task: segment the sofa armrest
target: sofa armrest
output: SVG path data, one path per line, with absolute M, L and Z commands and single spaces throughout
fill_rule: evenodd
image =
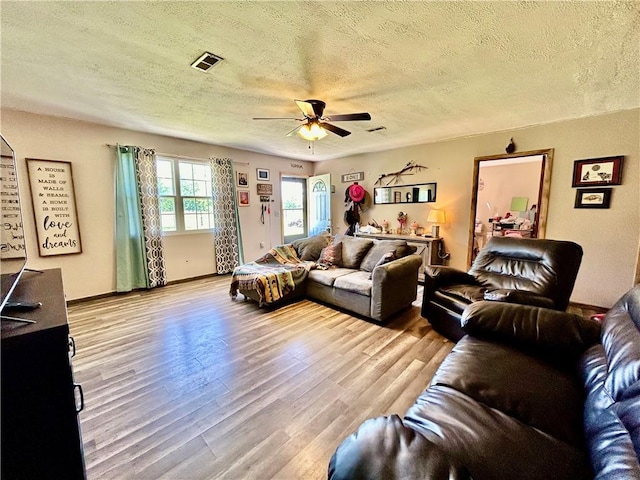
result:
M 453 267 L 445 266 L 427 266 L 425 269 L 425 292 L 429 291 L 432 292 L 442 287 L 455 284 L 460 284 L 481 285 L 472 275 Z
M 484 300 L 512 303 L 555 309 L 555 304 L 552 299 L 532 292 L 512 289 L 489 289 L 484 294 Z
M 467 469 L 422 435 L 414 430 L 405 426 L 397 414 L 387 417 L 379 417 L 365 421 L 354 434 L 346 438 L 334 453 L 329 463 L 328 474 L 329 480 L 351 480 L 378 479 L 382 480 L 409 479 L 455 480 L 472 479 Z
M 467 334 L 491 339 L 516 346 L 523 349 L 530 350 L 555 360 L 574 360 L 588 348 L 599 341 L 600 333 L 600 324 L 594 320 L 586 319 L 580 316 L 546 308 L 498 302 L 482 301 L 471 304 L 464 309 L 461 319 L 461 327 Z
M 422 263 L 422 257 L 415 255 L 409 255 L 385 264 L 377 266 L 372 272 L 371 309 L 371 318 L 380 321 L 386 320 L 392 314 L 410 305 L 416 299 L 418 279 L 418 271 Z

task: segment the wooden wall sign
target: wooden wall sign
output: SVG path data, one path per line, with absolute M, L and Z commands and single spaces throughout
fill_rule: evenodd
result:
M 273 193 L 273 185 L 268 183 L 258 183 L 257 186 L 257 194 L 260 195 L 272 195 Z
M 19 194 L 19 186 L 13 157 L 2 155 L 0 165 L 1 216 L 0 214 L 2 232 L 0 244 L 0 257 L 4 259 L 20 259 L 25 258 L 26 254 L 23 227 Z
M 33 159 L 26 159 L 39 247 L 39 256 L 48 256 L 80 253 L 82 252 L 71 166 L 71 162 Z
M 343 174 L 341 175 L 341 179 L 342 183 L 347 183 L 355 181 L 360 181 L 364 180 L 364 172 L 351 172 L 353 173 Z

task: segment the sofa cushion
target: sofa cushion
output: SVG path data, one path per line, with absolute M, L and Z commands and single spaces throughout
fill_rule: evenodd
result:
M 372 282 L 369 278 L 369 272 L 357 271 L 347 275 L 341 276 L 336 279 L 333 285 L 336 288 L 366 296 L 371 296 Z
M 357 238 L 344 235 L 336 235 L 334 239 L 334 243 L 342 242 L 342 265 L 344 268 L 359 269 L 362 260 L 373 244 L 373 241 L 369 239 Z
M 405 425 L 415 429 L 467 467 L 474 479 L 565 480 L 592 479 L 589 459 L 584 450 L 575 447 L 527 425 L 498 410 L 478 402 L 463 393 L 444 385 L 434 385 L 425 391 L 407 412 L 404 418 Z
M 329 266 L 334 266 L 339 267 L 342 263 L 342 242 L 338 242 L 338 243 L 327 246 L 322 250 L 318 260 L 318 264 Z
M 463 480 L 472 479 L 467 470 L 454 459 L 414 430 L 406 427 L 397 415 L 366 420 L 359 429 L 342 443 L 331 459 L 328 471 L 328 480 L 379 479 L 440 479 Z
M 485 287 L 474 285 L 453 285 L 448 287 L 433 291 L 433 301 L 451 311 L 456 312 L 461 314 L 467 306 L 473 302 L 483 300 L 484 293 L 486 289 Z
M 332 267 L 326 270 L 310 270 L 307 281 L 313 281 L 323 285 L 329 286 L 333 286 L 336 279 L 342 276 L 351 274 L 355 272 L 355 269 L 337 268 Z
M 330 244 L 331 240 L 331 236 L 325 232 L 321 234 L 293 241 L 292 245 L 296 251 L 300 259 L 306 261 L 315 261 L 318 259 L 323 248 Z
M 482 340 L 472 336 L 465 336 L 445 359 L 433 378 L 431 385 L 446 385 L 469 396 L 478 402 L 500 411 L 524 423 L 580 448 L 584 448 L 583 424 L 583 388 L 575 374 L 562 371 L 545 361 L 526 354 L 512 347 L 499 343 Z
M 397 259 L 395 252 L 391 251 L 384 254 L 378 261 L 374 267 L 374 269 L 379 266 L 386 264 L 392 261 Z M 374 270 L 372 270 L 369 275 L 369 279 L 372 279 L 373 271 Z
M 399 248 L 407 245 L 406 241 L 402 240 L 374 240 L 373 244 L 362 260 L 360 265 L 360 269 L 366 271 L 371 272 L 375 267 L 382 256 L 390 252 L 395 252 Z M 400 254 L 396 257 L 400 258 Z

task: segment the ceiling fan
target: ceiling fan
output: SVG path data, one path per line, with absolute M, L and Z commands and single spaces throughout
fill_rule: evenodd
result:
M 289 136 L 296 134 L 307 140 L 312 141 L 318 140 L 327 136 L 327 131 L 343 137 L 350 136 L 351 132 L 326 122 L 371 120 L 371 115 L 367 113 L 340 114 L 323 117 L 324 110 L 326 106 L 325 102 L 320 100 L 311 99 L 307 100 L 294 100 L 304 115 L 304 118 L 281 117 L 254 117 L 253 120 L 290 119 L 305 122 L 291 131 L 286 135 Z

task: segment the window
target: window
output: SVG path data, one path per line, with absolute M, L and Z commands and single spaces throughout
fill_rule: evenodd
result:
M 211 169 L 208 164 L 178 159 L 158 157 L 156 163 L 161 223 L 163 232 L 181 232 L 207 230 L 213 228 L 213 202 L 211 196 Z

